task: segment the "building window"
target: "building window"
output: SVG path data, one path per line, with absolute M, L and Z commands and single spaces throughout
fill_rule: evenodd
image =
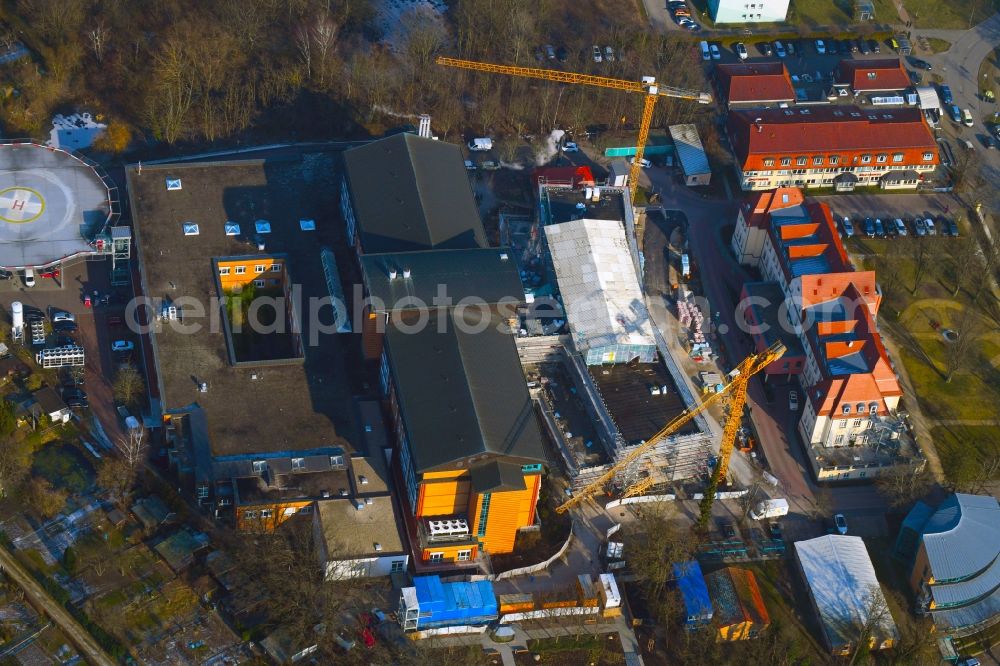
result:
M 434 562 L 439 562 L 443 561 L 444 553 L 442 552 L 433 552 L 429 554 L 429 561 Z
M 933 160 L 933 153 L 929 152 L 925 152 L 924 154 L 923 152 L 922 159 L 925 161 L 929 161 Z
M 253 468 L 253 472 L 258 475 L 263 475 L 266 471 L 267 465 L 266 461 L 262 460 L 257 460 L 252 462 Z
M 273 517 L 273 510 L 271 509 L 262 509 L 260 512 L 260 518 L 265 519 Z
M 774 158 L 765 158 L 762 160 L 763 166 L 768 167 L 773 167 L 775 163 L 775 162 Z
M 875 80 L 877 77 L 877 73 L 875 72 L 868 72 L 866 77 L 870 80 Z
M 456 556 L 457 561 L 469 561 L 471 558 L 471 550 L 462 550 L 457 552 L 457 558 Z
M 836 165 L 840 162 L 840 157 L 836 155 L 833 155 L 829 156 L 829 164 L 832 165 Z
M 298 509 L 298 515 L 308 515 L 312 513 L 313 507 L 311 504 L 302 507 Z
M 235 269 L 235 274 L 240 275 L 245 274 L 246 270 L 246 266 L 236 266 Z
M 270 270 L 273 272 L 280 272 L 282 269 L 282 264 L 278 263 L 277 263 L 270 265 Z
M 255 279 L 254 282 L 255 287 L 261 288 L 265 287 L 265 280 L 261 279 Z
M 870 163 L 871 161 L 871 156 L 870 154 L 866 154 L 861 156 L 861 163 L 866 164 Z
M 852 427 L 854 428 L 858 428 L 860 427 L 862 423 L 862 419 L 854 419 L 852 423 Z
M 283 511 L 283 515 L 286 516 L 290 516 L 296 514 L 299 510 L 295 507 L 286 507 Z
M 864 403 L 857 403 L 856 408 L 857 413 L 862 413 L 865 411 L 865 407 Z
M 842 410 L 844 414 L 849 414 L 850 412 L 850 405 L 843 405 Z
M 876 159 L 878 163 L 885 163 L 887 160 L 887 155 L 885 154 L 879 154 Z
M 197 499 L 206 499 L 209 494 L 209 489 L 207 485 L 202 485 L 197 487 Z
M 258 519 L 258 512 L 255 510 L 248 510 L 243 512 L 243 518 L 247 520 Z
M 305 469 L 305 463 L 304 458 L 298 457 L 291 459 L 291 467 L 292 471 L 300 471 Z
M 791 158 L 789 157 L 784 157 L 782 158 L 781 159 L 781 166 L 790 166 L 791 164 Z
M 224 267 L 220 267 L 219 270 L 219 274 L 223 276 L 229 275 L 230 273 L 230 267 L 226 266 Z
M 390 573 L 399 573 L 404 571 L 404 560 L 394 560 L 391 562 Z
M 491 497 L 491 493 L 484 493 L 482 497 L 482 501 L 479 520 L 478 524 L 477 535 L 481 537 L 485 536 L 486 532 L 486 525 L 488 517 L 489 506 Z
M 808 162 L 808 158 L 805 156 L 799 156 L 796 161 L 797 165 L 800 166 L 805 166 Z
M 330 467 L 335 468 L 344 468 L 344 455 L 331 455 L 329 458 Z
M 542 464 L 539 463 L 537 464 L 522 465 L 522 473 L 540 472 L 542 469 Z
M 835 445 L 842 445 L 844 439 L 844 435 L 837 435 L 835 439 Z
M 260 273 L 265 272 L 267 266 L 263 265 L 255 265 L 255 271 L 256 273 Z
M 840 420 L 839 423 L 838 427 L 841 429 L 845 428 L 847 424 L 847 421 L 845 420 Z
M 813 159 L 813 165 L 818 166 L 823 164 L 824 160 L 825 159 L 821 156 L 815 156 Z
M 904 154 L 902 153 L 894 153 L 893 156 L 893 162 L 895 163 L 899 163 L 903 162 L 904 158 Z

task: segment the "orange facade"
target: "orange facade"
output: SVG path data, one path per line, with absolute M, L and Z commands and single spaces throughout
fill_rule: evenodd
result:
M 462 515 L 467 516 L 471 535 L 478 539 L 480 546 L 492 554 L 512 553 L 518 531 L 535 523 L 536 508 L 541 482 L 541 473 L 527 473 L 523 475 L 525 489 L 482 494 L 472 491 L 468 469 L 442 472 L 430 472 L 423 474 L 420 482 L 415 513 L 416 518 L 443 518 Z M 468 545 L 446 547 L 435 545 L 423 548 L 422 560 L 430 560 L 430 552 L 444 552 L 442 559 L 450 562 L 454 559 L 451 553 L 470 549 Z M 474 560 L 476 547 L 472 546 Z M 484 503 L 486 515 L 483 522 Z
M 286 277 L 286 269 L 284 257 L 262 256 L 252 257 L 230 258 L 219 259 L 215 262 L 220 284 L 224 293 L 244 288 L 255 281 L 257 288 L 272 289 L 283 289 Z
M 286 521 L 302 513 L 311 513 L 314 500 L 294 500 L 290 501 L 256 504 L 236 507 L 236 525 L 242 531 L 272 531 Z

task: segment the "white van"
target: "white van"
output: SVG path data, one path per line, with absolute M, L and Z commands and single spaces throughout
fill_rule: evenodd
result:
M 708 42 L 706 41 L 701 41 L 699 45 L 701 50 L 702 59 L 707 61 L 711 59 L 711 57 Z
M 36 284 L 35 280 L 35 276 L 34 272 L 32 268 L 26 268 L 24 272 L 24 282 L 26 287 L 32 287 Z
M 475 138 L 467 144 L 470 151 L 490 151 L 493 147 L 492 139 L 487 137 L 488 138 Z

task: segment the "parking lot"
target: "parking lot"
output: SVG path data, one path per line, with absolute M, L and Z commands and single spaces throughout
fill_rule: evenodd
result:
M 854 236 L 865 237 L 864 222 L 865 218 L 880 219 L 885 230 L 884 236 L 889 237 L 897 235 L 890 230 L 893 219 L 903 219 L 908 236 L 919 235 L 913 221 L 918 218 L 924 220 L 930 219 L 935 222 L 935 236 L 949 236 L 941 231 L 941 222 L 956 222 L 960 235 L 968 235 L 969 229 L 961 219 L 963 209 L 951 194 L 932 194 L 928 195 L 910 194 L 879 195 L 871 194 L 856 194 L 849 197 L 840 196 L 818 197 L 816 198 L 828 204 L 839 231 L 844 234 L 842 219 L 846 216 L 852 220 L 854 227 Z

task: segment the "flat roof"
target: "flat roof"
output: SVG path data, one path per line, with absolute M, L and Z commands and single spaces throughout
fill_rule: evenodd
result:
M 617 220 L 581 219 L 543 227 L 574 344 L 581 351 L 613 345 L 656 345 L 649 314 L 646 308 L 622 223 Z
M 30 143 L 0 143 L 0 267 L 15 269 L 27 267 L 41 267 L 96 253 L 91 243 L 95 235 L 105 229 L 112 219 L 110 188 L 93 167 L 68 152 Z
M 302 303 L 329 295 L 319 252 L 324 245 L 334 246 L 341 232 L 334 201 L 324 192 L 336 192 L 336 161 L 331 153 L 325 170 L 318 164 L 310 170 L 308 181 L 299 159 L 239 161 L 219 163 L 145 165 L 126 169 L 143 291 L 149 298 L 190 299 L 181 309 L 179 321 L 161 322 L 150 335 L 164 410 L 177 413 L 199 405 L 204 411 L 206 436 L 215 457 L 339 447 L 349 452 L 356 437 L 350 388 L 347 382 L 342 337 L 314 330 L 310 317 L 301 315 L 303 358 L 293 363 L 230 365 L 225 331 L 218 321 L 217 280 L 212 263 L 213 258 L 257 255 L 256 221 L 268 221 L 271 233 L 261 234 L 266 255 L 285 254 L 290 283 L 301 288 Z M 184 235 L 184 222 L 198 224 L 198 235 Z M 316 220 L 315 231 L 302 230 L 300 219 Z M 239 234 L 227 235 L 227 222 L 238 224 Z M 184 330 L 191 325 L 201 325 L 196 335 Z M 329 307 L 320 319 L 334 321 Z M 180 189 L 168 188 L 167 181 L 179 181 Z M 201 383 L 208 384 L 205 393 L 198 390 Z M 198 317 L 199 304 L 205 315 Z
M 682 413 L 686 407 L 670 374 L 662 362 L 647 364 L 624 364 L 587 366 L 591 375 L 621 435 L 629 446 L 645 440 L 658 432 L 671 420 Z M 699 432 L 693 419 L 675 434 L 687 434 Z M 667 386 L 667 394 L 652 395 L 649 389 L 653 386 Z
M 405 552 L 393 500 L 390 495 L 382 495 L 363 499 L 353 498 L 332 498 L 317 501 L 317 512 L 329 559 L 340 560 L 361 557 L 374 557 Z M 374 545 L 379 544 L 380 550 Z
M 354 487 L 354 493 L 361 495 L 389 492 L 390 482 L 384 455 L 382 450 L 377 450 L 366 456 L 351 457 L 351 474 Z
M 543 185 L 541 189 L 542 199 L 542 225 L 556 224 L 584 218 L 602 220 L 614 220 L 620 222 L 625 219 L 624 200 L 624 188 L 593 187 L 601 192 L 597 202 L 585 197 L 586 188 L 575 188 L 564 186 Z

